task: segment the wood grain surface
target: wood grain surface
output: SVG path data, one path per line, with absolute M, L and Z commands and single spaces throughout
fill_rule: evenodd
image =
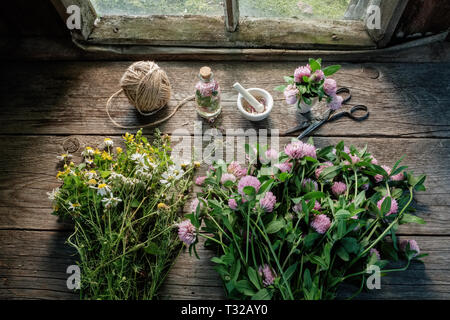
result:
M 64 241 L 72 229 L 71 223 L 51 215 L 51 207 L 45 193 L 60 184 L 55 177 L 58 167 L 56 156 L 67 149 L 79 162 L 81 149 L 86 145 L 97 146 L 109 135 L 119 144 L 124 130 L 115 128 L 106 117 L 105 102 L 118 88 L 118 81 L 129 62 L 12 62 L 4 63 L 0 83 L 0 299 L 76 299 L 78 296 L 66 288 L 66 268 L 78 259 Z M 416 195 L 417 214 L 427 221 L 426 225 L 401 226 L 401 237 L 416 238 L 423 252 L 430 253 L 424 260 L 425 264 L 416 263 L 406 272 L 383 278 L 381 291 L 362 293 L 362 299 L 450 299 L 450 223 L 449 219 L 450 197 L 450 110 L 450 63 L 428 64 L 379 63 L 375 64 L 344 64 L 341 72 L 335 77 L 340 85 L 351 88 L 353 97 L 350 105 L 363 104 L 368 106 L 371 114 L 367 121 L 359 123 L 344 119 L 326 125 L 314 133 L 315 143 L 321 147 L 341 141 L 361 147 L 366 144 L 380 163 L 392 166 L 395 160 L 405 155 L 404 163 L 411 171 L 427 174 L 427 190 Z M 161 62 L 160 66 L 168 73 L 174 93 L 167 112 L 179 101 L 192 93 L 198 68 L 206 64 L 211 66 L 222 88 L 223 113 L 215 126 L 225 134 L 228 129 L 230 143 L 242 144 L 242 140 L 236 140 L 242 133 L 234 130 L 241 127 L 246 134 L 258 134 L 258 129 L 283 131 L 304 120 L 283 102 L 282 94 L 273 91 L 273 87 L 282 83 L 283 75 L 291 73 L 298 63 L 251 62 Z M 165 299 L 218 299 L 225 298 L 221 283 L 209 260 L 214 253 L 203 248 L 199 251 L 200 261 L 184 252 L 172 270 L 161 293 Z M 276 105 L 269 119 L 260 123 L 249 123 L 238 114 L 235 106 L 236 94 L 230 89 L 235 80 L 247 87 L 258 86 L 266 89 L 274 95 Z M 165 133 L 172 134 L 174 145 L 183 139 L 194 139 L 195 122 L 200 121 L 191 105 L 187 105 L 169 121 L 159 128 Z M 141 119 L 125 99 L 117 99 L 113 114 L 117 120 L 123 123 L 142 125 L 152 119 Z M 293 137 L 280 135 L 279 146 L 286 143 Z M 201 122 L 203 132 L 212 127 L 208 123 Z M 151 135 L 153 128 L 147 128 L 144 133 Z M 348 292 L 352 288 L 343 290 L 342 297 Z M 205 169 L 204 165 L 199 171 L 200 176 Z M 199 190 L 194 188 L 192 196 Z

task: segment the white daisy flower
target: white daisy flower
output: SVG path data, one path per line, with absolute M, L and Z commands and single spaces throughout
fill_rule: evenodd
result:
M 86 178 L 87 176 L 88 180 L 93 179 L 97 177 L 97 175 L 96 171 L 92 170 L 88 171 L 86 174 Z
M 58 160 L 60 161 L 64 161 L 68 160 L 72 158 L 72 155 L 67 153 L 63 153 L 65 154 L 62 154 L 58 156 L 57 157 Z
M 59 195 L 60 189 L 58 188 L 56 188 L 51 191 L 52 192 L 48 192 L 47 191 L 48 199 L 52 201 L 52 202 L 56 200 L 56 199 Z
M 162 179 L 159 181 L 163 184 L 167 184 L 169 183 L 180 179 L 184 173 L 184 171 L 178 166 L 170 166 L 167 171 L 162 174 Z
M 99 184 L 97 188 L 96 189 L 98 190 L 97 194 L 101 196 L 106 196 L 106 195 L 111 193 L 111 189 L 110 188 L 107 184 L 103 183 L 104 184 Z
M 135 173 L 136 177 L 138 177 L 142 179 L 145 179 L 150 180 L 152 178 L 152 174 L 148 173 L 145 168 L 139 168 Z
M 143 162 L 145 158 L 145 155 L 137 152 L 135 153 L 130 156 L 131 160 L 135 161 L 137 163 Z
M 81 153 L 83 157 L 87 157 L 92 156 L 94 155 L 94 151 L 92 147 L 86 147 L 84 151 Z
M 87 165 L 92 165 L 93 164 L 93 160 L 91 159 L 86 158 L 85 160 L 84 160 Z
M 105 207 L 108 208 L 115 207 L 119 204 L 118 203 L 122 201 L 122 199 L 115 197 L 112 196 L 112 193 L 109 198 L 104 198 L 101 200 Z
M 115 144 L 114 143 L 110 138 L 105 138 L 104 141 L 105 146 L 107 147 L 111 147 Z
M 78 203 L 73 203 L 69 201 L 69 210 L 73 211 L 77 210 L 82 206 Z

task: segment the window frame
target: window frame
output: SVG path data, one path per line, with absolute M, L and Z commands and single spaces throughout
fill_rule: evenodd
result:
M 75 4 L 81 8 L 82 30 L 71 31 L 74 40 L 85 48 L 90 45 L 97 48 L 102 45 L 109 47 L 120 46 L 167 46 L 197 48 L 277 49 L 288 49 L 303 50 L 307 49 L 328 50 L 361 50 L 381 48 L 388 44 L 409 0 L 379 0 L 381 11 L 381 30 L 368 30 L 365 21 L 359 20 L 317 20 L 321 22 L 313 24 L 309 22 L 291 18 L 265 18 L 239 17 L 239 0 L 224 0 L 224 16 L 179 15 L 159 15 L 141 16 L 111 15 L 99 16 L 90 0 L 51 0 L 64 20 L 67 19 L 66 7 Z

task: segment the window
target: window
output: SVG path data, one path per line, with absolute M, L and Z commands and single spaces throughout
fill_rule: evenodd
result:
M 222 1 L 220 0 L 136 0 L 91 0 L 92 4 L 99 15 L 137 15 L 141 16 L 158 15 L 215 15 L 220 16 L 224 13 Z
M 75 40 L 84 44 L 116 46 L 139 45 L 216 48 L 272 48 L 295 49 L 372 49 L 391 36 L 407 1 L 402 0 L 242 0 L 52 0 L 61 2 L 65 8 L 77 2 L 81 7 L 84 26 L 80 36 L 75 35 Z M 374 4 L 380 8 L 381 24 L 380 30 L 370 31 L 365 20 L 367 7 Z

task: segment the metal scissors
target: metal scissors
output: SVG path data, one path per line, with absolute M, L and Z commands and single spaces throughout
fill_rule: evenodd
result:
M 285 135 L 305 129 L 298 137 L 299 140 L 305 137 L 321 126 L 327 122 L 330 122 L 339 119 L 343 117 L 347 117 L 355 121 L 362 121 L 366 120 L 369 116 L 369 112 L 367 106 L 363 105 L 357 105 L 352 107 L 349 112 L 346 111 L 335 114 L 335 110 L 329 110 L 324 113 L 320 118 L 316 118 L 309 122 L 305 122 L 300 125 L 285 132 Z M 336 94 L 347 93 L 348 97 L 344 98 L 342 105 L 346 104 L 350 101 L 352 97 L 349 88 L 341 88 L 337 90 Z M 365 111 L 364 115 L 358 116 L 354 114 L 358 111 Z

